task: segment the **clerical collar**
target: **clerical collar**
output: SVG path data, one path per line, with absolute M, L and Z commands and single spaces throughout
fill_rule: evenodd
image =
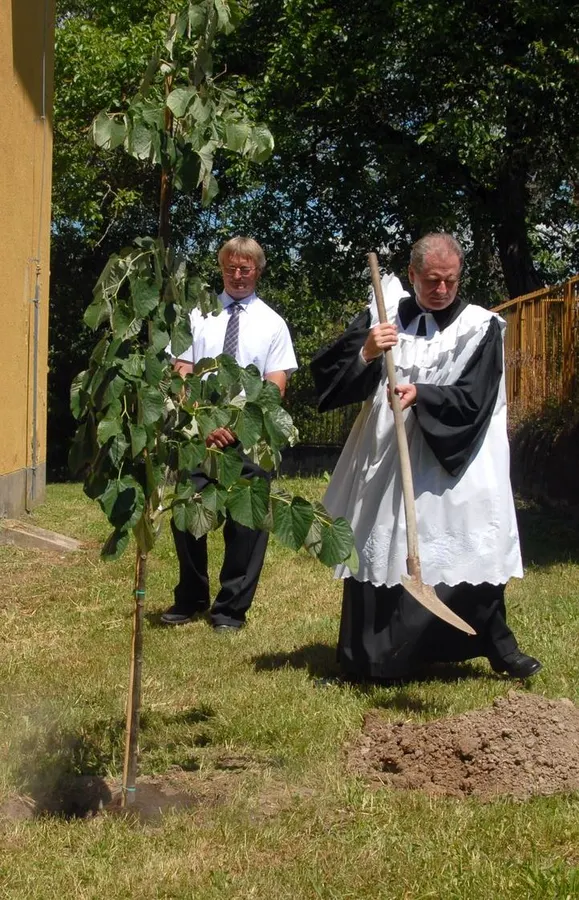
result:
M 219 299 L 224 309 L 226 309 L 233 303 L 237 303 L 244 307 L 248 305 L 252 300 L 257 299 L 257 295 L 254 292 L 247 296 L 239 300 L 234 299 L 224 290 L 219 297 Z
M 418 303 L 414 295 L 402 299 L 398 308 L 398 314 L 403 329 L 406 329 L 411 322 L 418 316 L 425 313 L 432 315 L 435 320 L 440 331 L 444 330 L 447 327 L 459 316 L 467 304 L 457 295 L 451 304 L 446 308 L 439 310 L 428 310 L 421 307 Z

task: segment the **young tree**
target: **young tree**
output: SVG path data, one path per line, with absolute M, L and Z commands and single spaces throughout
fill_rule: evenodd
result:
M 72 384 L 72 407 L 79 424 L 70 453 L 70 468 L 84 476 L 84 491 L 100 504 L 113 529 L 101 552 L 105 558 L 116 558 L 127 548 L 132 533 L 136 542 L 134 621 L 123 789 L 124 804 L 132 803 L 135 791 L 142 655 L 142 627 L 148 554 L 154 546 L 161 516 L 170 511 L 176 527 L 198 537 L 220 526 L 227 514 L 248 527 L 269 529 L 295 551 L 302 546 L 328 566 L 347 559 L 355 567 L 351 528 L 344 519 L 332 521 L 322 506 L 271 487 L 265 478 L 241 479 L 241 460 L 237 448 L 206 447 L 206 437 L 218 427 L 229 427 L 237 436 L 241 449 L 268 471 L 279 465 L 281 447 L 295 436 L 291 419 L 282 407 L 278 387 L 262 379 L 254 366 L 243 369 L 228 355 L 198 361 L 192 374 L 183 378 L 172 369 L 168 346 L 177 357 L 191 345 L 190 312 L 196 307 L 209 316 L 219 304 L 200 277 L 189 272 L 185 258 L 169 246 L 171 200 L 176 192 L 201 191 L 203 204 L 208 205 L 219 190 L 214 170 L 220 154 L 234 153 L 249 161 L 260 161 L 270 153 L 274 142 L 267 128 L 248 119 L 222 74 L 214 75 L 212 48 L 217 37 L 232 31 L 241 15 L 237 0 L 190 0 L 173 18 L 161 55 L 152 58 L 137 94 L 124 109 L 98 114 L 91 131 L 96 145 L 109 150 L 122 146 L 134 159 L 152 162 L 161 169 L 158 236 L 137 238 L 132 246 L 109 258 L 84 317 L 88 327 L 102 331 L 87 368 Z M 189 472 L 201 465 L 213 481 L 199 494 L 194 487 Z

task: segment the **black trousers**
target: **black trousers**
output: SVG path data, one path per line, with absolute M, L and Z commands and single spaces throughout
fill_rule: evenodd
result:
M 240 627 L 244 622 L 256 591 L 264 560 L 269 536 L 268 532 L 251 529 L 236 522 L 227 515 L 223 530 L 225 548 L 223 562 L 220 574 L 220 589 L 211 608 L 211 620 L 214 625 L 226 624 Z M 210 605 L 210 588 L 208 572 L 207 536 L 195 539 L 189 532 L 179 531 L 171 520 L 171 526 L 179 563 L 179 581 L 174 592 L 175 605 L 179 612 L 190 615 L 209 609 Z M 242 477 L 247 478 L 258 476 L 269 479 L 271 475 L 243 456 Z M 202 470 L 196 470 L 191 474 L 196 490 L 200 491 L 212 481 Z
M 493 585 L 486 583 L 475 585 L 464 583 L 455 586 L 437 585 L 436 592 L 440 599 L 475 629 L 476 636 L 467 635 L 435 616 L 422 606 L 399 585 L 393 587 L 377 586 L 349 578 L 344 581 L 342 613 L 338 646 L 338 659 L 343 670 L 351 675 L 386 679 L 407 677 L 434 662 L 458 662 L 482 656 L 498 662 L 517 649 L 515 636 L 507 624 L 504 595 L 505 585 Z

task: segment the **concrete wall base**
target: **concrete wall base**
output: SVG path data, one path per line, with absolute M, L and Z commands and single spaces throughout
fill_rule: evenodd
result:
M 0 476 L 0 518 L 18 518 L 38 504 L 43 502 L 45 498 L 46 476 L 46 467 L 44 462 L 37 467 L 33 498 L 33 474 L 30 468 L 21 469 L 15 472 Z

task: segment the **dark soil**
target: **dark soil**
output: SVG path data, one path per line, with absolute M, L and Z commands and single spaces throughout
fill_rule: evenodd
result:
M 189 772 L 176 768 L 160 776 L 143 775 L 138 777 L 134 801 L 130 806 L 122 807 L 122 792 L 120 782 L 95 776 L 80 775 L 59 779 L 50 791 L 36 797 L 24 796 L 13 796 L 0 803 L 0 821 L 12 822 L 46 816 L 68 819 L 88 819 L 101 814 L 125 817 L 147 823 L 156 823 L 169 813 L 188 809 L 197 817 L 205 811 L 227 802 L 236 785 L 244 775 L 262 771 L 267 761 L 250 756 L 224 754 L 214 760 L 214 770 L 201 779 L 197 772 Z M 253 817 L 266 818 L 291 803 L 291 795 L 272 780 L 264 791 L 253 797 Z
M 422 724 L 388 723 L 378 711 L 372 711 L 366 716 L 361 736 L 348 748 L 348 768 L 376 784 L 406 790 L 421 790 L 431 794 L 462 798 L 473 796 L 486 801 L 503 795 L 525 800 L 533 795 L 546 795 L 579 790 L 579 709 L 568 699 L 550 700 L 534 694 L 511 691 L 506 697 L 495 700 L 492 707 Z

